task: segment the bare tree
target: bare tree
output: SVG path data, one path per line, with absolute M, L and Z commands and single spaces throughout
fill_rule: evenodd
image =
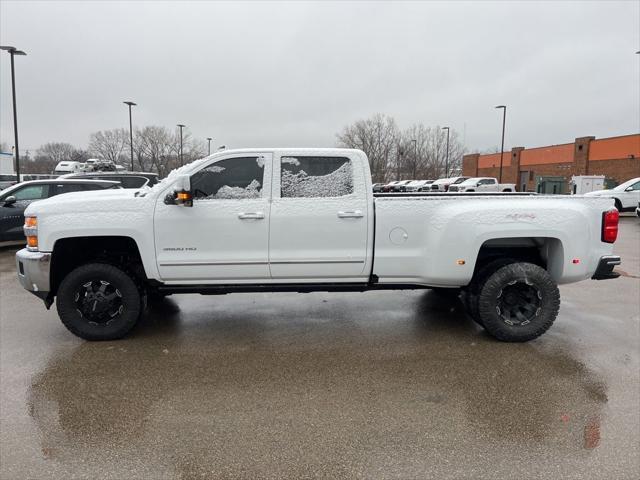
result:
M 29 162 L 25 157 L 25 161 L 22 165 L 24 173 L 51 173 L 59 162 L 64 161 L 84 161 L 87 157 L 87 152 L 76 148 L 72 144 L 57 142 L 52 142 L 41 146 L 36 152 L 35 158 Z
M 128 132 L 123 128 L 95 132 L 90 135 L 89 147 L 89 151 L 96 155 L 101 159 L 115 163 L 122 160 L 122 154 L 124 147 L 130 143 L 128 141 L 129 137 Z
M 145 171 L 155 171 L 162 177 L 166 175 L 169 171 L 177 166 L 175 143 L 175 135 L 165 127 L 155 126 L 148 126 L 141 129 L 136 129 L 134 141 L 134 151 L 141 169 Z
M 76 150 L 76 149 L 72 144 L 57 142 L 53 142 L 42 145 L 37 151 L 35 156 L 45 158 L 57 163 L 61 161 L 71 161 Z
M 429 138 L 431 133 L 430 129 L 421 124 L 416 124 L 403 131 L 401 135 L 399 144 L 402 161 L 401 169 L 404 176 L 411 179 L 426 178 L 432 178 L 427 176 L 429 173 Z
M 373 182 L 380 182 L 404 179 L 438 179 L 446 174 L 446 134 L 440 126 L 427 127 L 422 124 L 415 124 L 400 133 L 393 117 L 377 114 L 370 118 L 358 121 L 346 127 L 337 136 L 339 146 L 364 150 L 369 159 Z M 464 148 L 457 131 L 450 129 L 448 173 L 459 171 Z
M 376 114 L 371 118 L 357 121 L 353 124 L 345 127 L 341 133 L 337 134 L 337 139 L 340 146 L 350 148 L 357 148 L 362 150 L 368 155 L 373 181 L 376 182 L 383 182 L 391 179 L 394 164 L 397 164 L 399 157 L 398 152 L 399 132 L 395 120 L 388 116 L 381 114 Z

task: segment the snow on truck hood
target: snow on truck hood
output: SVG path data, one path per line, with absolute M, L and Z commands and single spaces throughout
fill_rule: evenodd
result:
M 106 190 L 98 190 L 67 193 L 34 202 L 29 205 L 25 211 L 25 215 L 37 215 L 44 212 L 75 212 L 98 211 L 106 209 L 113 209 L 116 204 L 119 209 L 123 208 L 130 204 L 132 205 L 132 210 L 136 208 L 138 197 L 134 194 L 138 191 L 134 189 L 110 189 Z

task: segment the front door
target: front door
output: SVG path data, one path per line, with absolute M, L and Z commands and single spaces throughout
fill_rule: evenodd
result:
M 50 195 L 50 185 L 45 183 L 34 183 L 21 186 L 10 192 L 4 195 L 0 200 L 0 241 L 16 240 L 20 240 L 24 239 L 23 227 L 24 223 L 24 212 L 31 202 L 48 198 Z M 15 197 L 15 203 L 5 205 L 4 199 L 10 197 Z
M 161 278 L 166 281 L 197 281 L 201 283 L 223 283 L 228 280 L 238 283 L 261 280 L 269 277 L 268 244 L 270 186 L 272 155 L 264 153 L 239 154 L 221 159 L 209 164 L 191 176 L 191 188 L 194 198 L 192 207 L 165 204 L 164 198 L 159 198 L 154 219 L 157 261 Z
M 368 205 L 364 182 L 355 180 L 363 177 L 354 175 L 354 168 L 361 167 L 358 162 L 346 157 L 301 155 L 278 155 L 274 160 L 274 182 L 270 232 L 270 265 L 272 278 L 296 282 L 325 280 L 348 281 L 366 276 L 365 268 L 367 247 L 368 217 L 371 213 L 367 211 Z

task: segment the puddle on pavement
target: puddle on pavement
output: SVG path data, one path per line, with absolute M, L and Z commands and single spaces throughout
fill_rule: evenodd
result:
M 416 311 L 431 309 L 439 314 L 390 325 L 395 338 L 378 325 L 380 334 L 362 335 L 361 324 L 314 323 L 288 324 L 284 317 L 268 335 L 260 309 L 231 325 L 228 319 L 209 320 L 209 314 L 185 327 L 180 324 L 180 309 L 169 301 L 168 309 L 129 339 L 120 342 L 84 343 L 71 352 L 54 354 L 44 370 L 34 378 L 28 394 L 29 414 L 39 429 L 42 456 L 49 459 L 94 458 L 98 452 L 134 457 L 191 471 L 213 464 L 242 466 L 243 462 L 286 462 L 302 451 L 319 461 L 384 447 L 389 455 L 411 448 L 449 455 L 455 451 L 480 452 L 490 444 L 517 452 L 537 446 L 554 449 L 559 456 L 598 448 L 603 407 L 607 402 L 607 385 L 595 374 L 565 352 L 546 352 L 536 345 L 498 343 L 475 331 L 449 307 L 435 307 L 431 297 L 416 302 Z M 273 344 L 272 337 L 284 338 Z M 188 329 L 190 338 L 181 338 Z

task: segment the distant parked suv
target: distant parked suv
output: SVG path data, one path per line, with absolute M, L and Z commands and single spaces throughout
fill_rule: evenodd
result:
M 398 182 L 391 186 L 390 192 L 406 192 L 407 186 L 408 185 L 414 181 L 412 180 L 403 180 Z
M 150 187 L 158 183 L 158 175 L 154 173 L 140 172 L 84 172 L 80 173 L 74 173 L 65 175 L 59 178 L 74 179 L 83 179 L 106 180 L 120 182 L 123 188 L 129 189 L 140 188 L 144 186 L 148 186 Z
M 65 193 L 116 188 L 121 188 L 117 182 L 107 181 L 64 179 L 55 179 L 51 180 L 39 180 L 23 182 L 0 191 L 0 241 L 24 240 L 23 226 L 24 222 L 24 211 L 34 201 L 41 200 Z
M 448 191 L 451 185 L 458 185 L 466 180 L 471 177 L 458 176 L 460 177 L 441 178 L 431 183 L 431 191 L 437 191 L 444 192 Z
M 415 180 L 406 185 L 405 190 L 407 192 L 415 192 L 428 191 L 430 190 L 430 186 L 435 180 Z

